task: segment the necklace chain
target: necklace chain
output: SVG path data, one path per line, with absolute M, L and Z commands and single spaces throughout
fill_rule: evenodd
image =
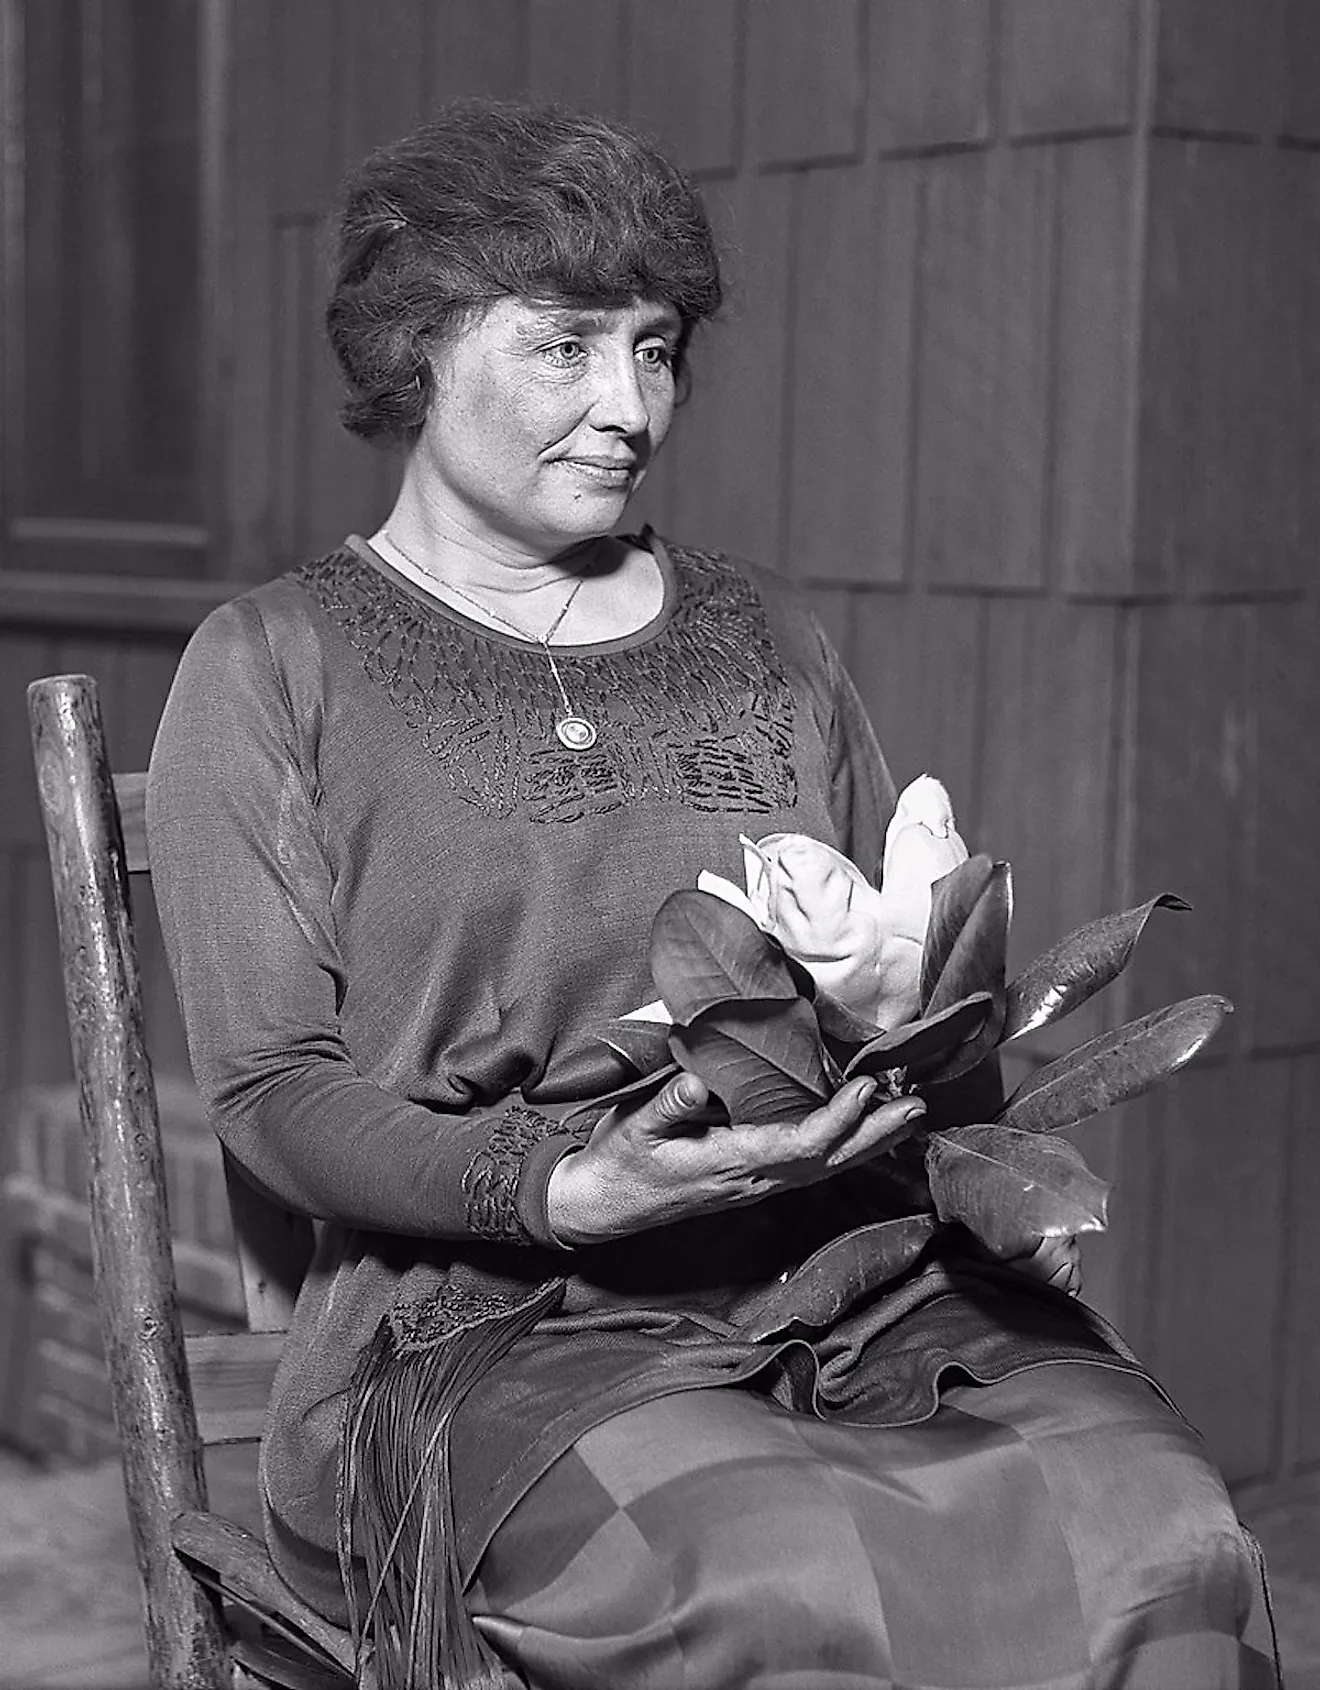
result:
M 555 735 L 566 748 L 574 751 L 590 749 L 597 741 L 598 731 L 593 723 L 574 708 L 566 688 L 550 643 L 566 617 L 585 581 L 585 575 L 580 575 L 544 633 L 532 634 L 453 582 L 436 574 L 412 557 L 387 530 L 381 532 L 393 550 L 419 573 L 443 589 L 451 592 L 522 639 L 534 641 L 544 651 L 561 701 L 562 714 L 555 723 Z

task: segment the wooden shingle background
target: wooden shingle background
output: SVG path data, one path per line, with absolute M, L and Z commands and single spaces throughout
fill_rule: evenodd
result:
M 1153 922 L 1127 978 L 1065 1028 L 1069 1040 L 1181 994 L 1221 990 L 1238 1008 L 1213 1053 L 1175 1087 L 1081 1130 L 1079 1143 L 1117 1181 L 1111 1233 L 1087 1248 L 1090 1291 L 1156 1367 L 1241 1485 L 1320 1463 L 1320 1119 L 1320 907 L 1309 879 L 1320 777 L 1317 546 L 1320 530 L 1320 3 L 1310 0 L 278 0 L 208 6 L 224 118 L 217 178 L 219 369 L 211 574 L 220 592 L 272 573 L 381 518 L 396 466 L 341 434 L 318 326 L 325 274 L 323 218 L 344 167 L 454 94 L 528 92 L 622 116 L 646 130 L 701 180 L 728 257 L 731 307 L 696 345 L 696 390 L 634 514 L 678 539 L 753 555 L 802 581 L 857 679 L 900 781 L 928 767 L 950 785 L 966 835 L 1015 865 L 1019 962 L 1082 921 L 1170 888 L 1192 900 L 1196 913 Z M 11 965 L 0 982 L 0 1081 L 9 1086 L 64 1074 L 54 943 L 21 724 L 21 683 L 39 671 L 88 667 L 104 678 L 121 762 L 142 763 L 188 617 L 128 605 L 56 627 L 20 626 L 0 580 L 0 915 Z M 153 1027 L 165 1068 L 182 1068 L 182 1046 L 157 955 L 149 971 Z

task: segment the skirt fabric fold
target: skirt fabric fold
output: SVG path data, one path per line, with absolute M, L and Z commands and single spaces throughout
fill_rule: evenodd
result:
M 728 1388 L 677 1393 L 621 1412 L 584 1434 L 525 1495 L 493 1536 L 468 1595 L 478 1629 L 520 1682 L 541 1690 L 1076 1690 L 1273 1690 L 1278 1682 L 1266 1597 L 1253 1549 L 1197 1436 L 1139 1374 L 1065 1362 L 1033 1367 L 993 1384 L 947 1383 L 937 1413 L 917 1426 L 862 1426 L 791 1412 L 757 1392 Z

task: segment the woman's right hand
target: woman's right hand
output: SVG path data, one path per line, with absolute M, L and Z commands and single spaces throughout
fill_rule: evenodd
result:
M 562 1159 L 552 1172 L 547 1193 L 548 1219 L 555 1236 L 567 1246 L 603 1242 L 689 1217 L 754 1204 L 779 1192 L 812 1185 L 891 1147 L 907 1135 L 925 1107 L 912 1095 L 871 1108 L 877 1085 L 871 1078 L 853 1081 L 801 1121 L 754 1125 L 710 1120 L 708 1088 L 694 1074 L 682 1073 L 672 1077 L 652 1100 L 631 1110 L 612 1109 L 600 1120 L 585 1148 Z

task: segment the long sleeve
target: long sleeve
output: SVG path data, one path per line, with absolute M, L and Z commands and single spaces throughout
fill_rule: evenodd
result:
M 319 708 L 296 704 L 270 650 L 261 616 L 251 602 L 240 599 L 209 618 L 183 657 L 158 733 L 147 792 L 156 897 L 198 1084 L 222 1139 L 248 1174 L 294 1208 L 350 1226 L 424 1236 L 551 1240 L 544 1218 L 544 1187 L 554 1161 L 568 1146 L 548 1115 L 515 1101 L 438 1113 L 365 1077 L 346 1043 L 340 1018 L 347 981 L 337 934 L 335 869 L 328 849 L 315 760 Z

